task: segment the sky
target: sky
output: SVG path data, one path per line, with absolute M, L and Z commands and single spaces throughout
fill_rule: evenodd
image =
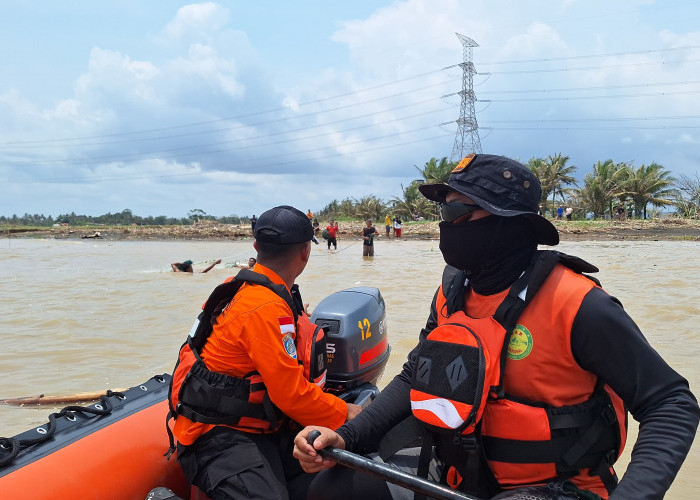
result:
M 581 180 L 597 161 L 627 162 L 637 166 L 659 163 L 675 177 L 699 175 L 700 153 L 700 4 L 695 0 L 627 0 L 620 2 L 593 0 L 448 0 L 256 1 L 187 2 L 175 0 L 28 1 L 0 0 L 0 215 L 106 214 L 130 209 L 135 215 L 181 217 L 196 209 L 215 216 L 252 216 L 282 203 L 317 212 L 334 200 L 375 196 L 387 201 L 400 195 L 430 158 L 456 160 L 471 147 L 458 139 L 460 115 L 475 114 L 481 151 L 522 161 L 563 153 Z M 474 100 L 461 98 L 470 87 L 465 75 L 471 76 Z M 463 69 L 471 56 L 473 73 Z

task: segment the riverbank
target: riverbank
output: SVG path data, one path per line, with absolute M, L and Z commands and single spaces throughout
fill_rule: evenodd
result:
M 252 233 L 249 225 L 232 225 L 206 222 L 185 226 L 75 226 L 64 226 L 48 228 L 0 228 L 0 233 L 3 237 L 24 238 L 72 239 L 131 240 L 152 240 L 156 241 L 179 240 L 240 240 L 252 238 Z M 639 240 L 643 241 L 664 240 L 677 240 L 700 241 L 700 220 L 691 219 L 666 218 L 662 219 L 615 221 L 574 221 L 558 220 L 552 221 L 558 230 L 562 241 L 609 240 Z M 402 238 L 409 240 L 416 239 L 437 239 L 439 235 L 438 222 L 428 221 L 418 221 L 403 224 Z M 360 221 L 340 221 L 340 239 L 359 239 L 364 223 Z M 383 238 L 385 226 L 376 226 Z

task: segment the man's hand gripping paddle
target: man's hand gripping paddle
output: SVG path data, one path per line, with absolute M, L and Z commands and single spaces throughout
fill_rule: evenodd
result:
M 444 486 L 410 474 L 390 466 L 347 451 L 332 447 L 328 447 L 317 451 L 323 458 L 329 458 L 344 466 L 373 476 L 411 490 L 423 495 L 440 500 L 479 500 L 478 498 L 461 493 Z M 312 430 L 307 437 L 307 442 L 311 445 L 320 434 L 319 430 Z

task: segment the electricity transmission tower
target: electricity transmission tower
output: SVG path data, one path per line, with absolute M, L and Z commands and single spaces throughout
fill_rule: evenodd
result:
M 462 90 L 458 93 L 461 97 L 460 115 L 457 121 L 458 128 L 451 156 L 451 161 L 458 161 L 469 153 L 482 153 L 474 104 L 477 99 L 473 90 L 473 76 L 476 72 L 472 60 L 472 47 L 478 47 L 477 43 L 469 37 L 456 33 L 463 46 L 463 62 L 458 65 L 463 69 L 462 84 Z

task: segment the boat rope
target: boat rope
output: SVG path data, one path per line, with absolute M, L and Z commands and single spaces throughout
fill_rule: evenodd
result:
M 123 393 L 110 390 L 107 390 L 105 395 L 100 396 L 100 403 L 88 407 L 78 406 L 67 406 L 58 412 L 51 413 L 48 418 L 48 426 L 45 433 L 36 438 L 30 439 L 26 439 L 8 438 L 0 437 L 0 448 L 6 450 L 10 453 L 0 460 L 0 468 L 11 464 L 22 450 L 34 445 L 42 443 L 49 440 L 54 436 L 57 425 L 56 420 L 64 417 L 71 421 L 75 419 L 75 413 L 99 415 L 107 415 L 111 413 L 113 408 L 112 404 L 108 399 L 113 396 L 122 399 L 125 397 Z
M 341 252 L 355 245 L 361 241 L 363 240 L 359 240 L 354 242 L 339 249 L 327 252 L 323 252 L 323 255 L 327 256 L 331 256 Z

